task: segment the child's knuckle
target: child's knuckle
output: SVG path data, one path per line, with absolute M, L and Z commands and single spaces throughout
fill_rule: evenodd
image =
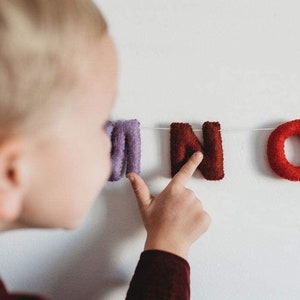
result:
M 203 210 L 201 214 L 201 222 L 205 230 L 205 232 L 208 228 L 211 222 L 211 218 L 209 214 L 205 211 Z
M 188 199 L 194 199 L 196 197 L 194 191 L 191 190 L 187 188 L 185 190 L 185 197 Z

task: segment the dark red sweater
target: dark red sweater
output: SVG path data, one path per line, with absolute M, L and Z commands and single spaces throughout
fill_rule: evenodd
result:
M 126 300 L 186 300 L 190 299 L 190 268 L 188 262 L 179 256 L 166 252 L 155 250 L 150 250 L 142 253 L 129 287 L 127 294 Z
M 149 250 L 142 253 L 129 287 L 126 298 L 126 300 L 186 300 L 190 299 L 190 267 L 186 260 L 173 254 L 167 252 L 155 250 Z M 8 293 L 0 279 L 0 300 L 46 300 L 46 298 L 16 293 Z

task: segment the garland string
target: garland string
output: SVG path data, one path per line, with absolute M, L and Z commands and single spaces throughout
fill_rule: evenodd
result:
M 245 128 L 237 128 L 235 129 L 222 129 L 219 131 L 224 132 L 229 132 L 246 131 L 272 131 L 276 128 L 255 128 L 251 129 Z M 170 128 L 158 127 L 148 127 L 143 126 L 139 127 L 142 129 L 151 130 L 170 131 Z M 200 129 L 193 129 L 194 132 L 201 132 L 204 130 Z

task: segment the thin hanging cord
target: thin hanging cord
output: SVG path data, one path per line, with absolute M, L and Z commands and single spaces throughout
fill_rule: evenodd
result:
M 224 132 L 230 132 L 247 131 L 271 131 L 275 129 L 276 128 L 255 128 L 251 129 L 245 128 L 238 128 L 234 129 L 222 129 L 219 131 Z M 141 129 L 154 130 L 169 131 L 170 129 L 171 128 L 157 127 L 149 127 L 141 126 Z M 202 132 L 202 129 L 193 129 L 194 132 Z

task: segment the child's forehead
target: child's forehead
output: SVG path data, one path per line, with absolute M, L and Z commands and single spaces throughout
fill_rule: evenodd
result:
M 114 95 L 116 92 L 117 87 L 118 71 L 118 57 L 117 53 L 116 48 L 110 36 L 107 33 L 101 40 L 93 49 L 93 53 L 89 59 L 85 66 L 82 60 L 83 66 L 82 64 L 83 78 L 86 82 L 88 82 L 96 88 L 100 88 L 105 92 L 113 90 Z
M 117 93 L 118 79 L 118 60 L 116 48 L 109 34 L 102 37 L 101 41 L 86 50 L 81 52 L 81 57 L 76 57 L 79 71 L 79 78 L 78 85 L 74 89 L 74 96 L 78 98 L 78 105 L 83 106 L 89 105 L 95 108 L 95 110 L 89 113 L 95 113 L 99 115 L 99 111 L 110 111 Z

